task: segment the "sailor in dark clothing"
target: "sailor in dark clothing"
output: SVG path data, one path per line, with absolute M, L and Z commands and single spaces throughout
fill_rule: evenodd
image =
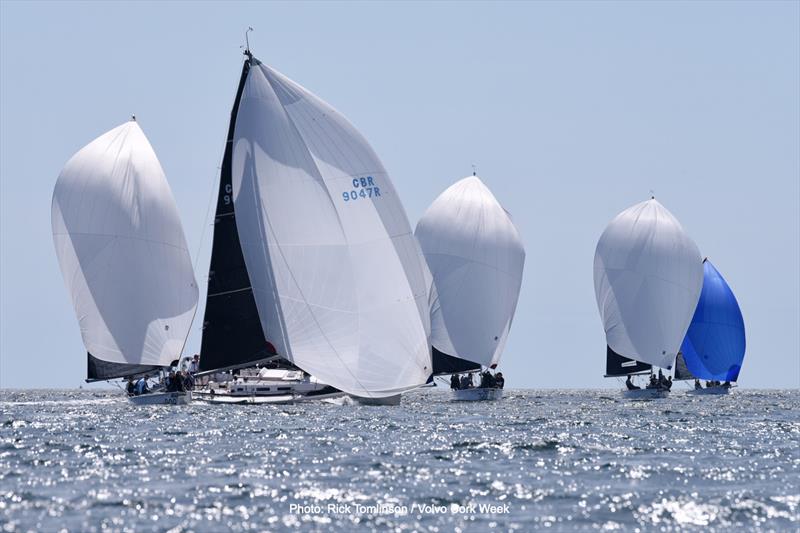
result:
M 494 376 L 487 370 L 481 374 L 481 379 L 479 387 L 482 388 L 495 388 L 495 383 Z
M 451 374 L 450 386 L 452 390 L 458 390 L 460 387 L 460 380 L 458 375 L 457 374 L 453 374 L 452 376 Z
M 133 396 L 135 392 L 135 385 L 132 377 L 128 377 L 128 379 L 126 389 L 127 393 L 129 396 Z
M 671 390 L 672 384 L 673 384 L 672 377 L 673 376 L 669 376 L 666 381 L 666 388 L 667 390 Z
M 183 392 L 185 389 L 182 377 L 180 374 L 177 374 L 172 370 L 169 375 L 169 380 L 167 384 L 167 392 Z
M 194 389 L 195 381 L 193 376 L 190 372 L 182 371 L 181 373 L 183 380 L 184 385 L 184 389 L 188 391 Z
M 495 376 L 496 387 L 500 389 L 503 389 L 504 385 L 504 378 L 502 373 L 498 372 Z
M 647 386 L 648 389 L 653 389 L 658 387 L 658 382 L 657 382 L 655 374 L 650 373 L 650 380 L 648 385 Z
M 466 374 L 461 377 L 460 388 L 461 389 L 469 389 L 473 387 L 471 374 Z
M 727 389 L 731 388 L 731 384 L 730 381 L 727 381 L 722 384 L 722 388 L 726 388 Z
M 702 386 L 699 379 L 695 379 L 694 386 L 695 390 L 702 389 Z
M 631 375 L 628 375 L 625 383 L 628 390 L 639 390 L 642 388 L 638 386 L 637 386 L 632 382 L 632 378 Z

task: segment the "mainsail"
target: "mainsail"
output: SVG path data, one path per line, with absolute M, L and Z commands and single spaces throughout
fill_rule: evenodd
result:
M 427 285 L 419 252 L 403 208 L 386 171 L 367 142 L 344 117 L 313 94 L 252 57 L 236 117 L 232 167 L 232 185 L 238 233 L 263 332 L 281 356 L 326 383 L 351 394 L 368 397 L 390 396 L 425 383 L 431 373 Z
M 147 372 L 165 366 L 179 358 L 196 309 L 198 294 L 190 257 L 174 199 L 156 155 L 138 124 L 132 120 L 102 135 L 83 148 L 68 161 L 56 183 L 52 205 L 52 228 L 57 257 L 78 319 L 84 344 L 88 352 L 87 380 L 108 379 Z
M 611 221 L 599 239 L 594 260 L 594 279 L 596 299 L 605 330 L 608 347 L 621 356 L 641 362 L 665 368 L 671 367 L 687 330 L 699 297 L 703 276 L 699 249 L 672 214 L 654 198 L 626 209 Z
M 649 373 L 652 369 L 652 365 L 634 360 L 620 355 L 607 346 L 606 372 L 604 377 L 612 377 L 629 375 L 645 373 Z
M 200 371 L 205 372 L 244 365 L 268 358 L 275 354 L 275 349 L 265 338 L 255 301 L 238 234 L 233 196 L 231 171 L 233 154 L 233 139 L 237 115 L 243 89 L 250 67 L 250 60 L 245 60 L 232 110 L 223 158 L 214 224 L 214 232 L 208 280 L 208 287 L 200 356 Z
M 433 348 L 434 373 L 449 373 L 498 364 L 509 332 L 520 292 L 525 255 L 522 240 L 510 217 L 490 191 L 477 176 L 469 176 L 450 186 L 430 206 L 418 223 L 415 233 L 433 277 L 436 294 L 431 306 L 431 341 Z
M 702 290 L 692 321 L 682 345 L 683 356 L 687 368 L 695 377 L 710 380 L 736 381 L 744 358 L 746 345 L 744 322 L 737 300 L 727 283 L 711 262 L 706 259 L 703 263 L 704 275 Z

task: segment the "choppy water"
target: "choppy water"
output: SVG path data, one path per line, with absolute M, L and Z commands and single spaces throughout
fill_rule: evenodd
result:
M 736 391 L 728 397 L 690 397 L 675 391 L 670 399 L 645 402 L 624 401 L 613 391 L 506 391 L 506 399 L 492 403 L 451 403 L 442 391 L 427 390 L 407 395 L 399 408 L 346 405 L 133 407 L 115 391 L 0 391 L 0 525 L 11 531 L 99 530 L 164 531 L 320 529 L 362 530 L 483 531 L 493 526 L 510 531 L 549 527 L 559 531 L 604 528 L 796 530 L 800 524 L 800 406 L 798 391 Z M 507 505 L 507 513 L 470 512 L 469 504 Z M 339 512 L 328 512 L 328 505 L 340 505 Z M 307 506 L 298 512 L 292 504 Z

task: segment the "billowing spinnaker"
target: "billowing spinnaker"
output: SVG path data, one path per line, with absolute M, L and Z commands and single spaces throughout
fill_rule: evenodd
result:
M 470 176 L 449 187 L 433 202 L 418 223 L 415 233 L 432 274 L 437 295 L 431 307 L 431 342 L 434 347 L 445 354 L 488 366 L 498 363 L 503 350 L 517 304 L 522 278 L 525 255 L 523 244 L 516 228 L 508 215 L 487 187 L 475 176 Z
M 672 214 L 654 199 L 629 207 L 611 221 L 601 236 L 596 249 L 594 261 L 594 281 L 597 303 L 604 326 L 608 346 L 616 353 L 632 359 L 665 368 L 670 368 L 688 328 L 698 300 L 703 278 L 702 258 L 697 247 Z
M 407 217 L 388 175 L 365 139 L 334 109 L 286 77 L 253 59 L 237 116 L 234 139 L 233 188 L 237 227 L 265 335 L 283 357 L 325 382 L 350 394 L 377 397 L 390 395 L 424 384 L 432 370 L 428 345 L 427 292 L 423 266 Z
M 744 358 L 746 344 L 743 318 L 737 301 L 732 291 L 722 276 L 707 258 L 704 262 L 704 276 L 701 294 L 692 320 L 681 348 L 687 368 L 694 377 L 710 380 L 736 381 Z
M 162 169 L 151 146 L 137 123 L 130 121 L 102 135 L 83 148 L 68 161 L 56 183 L 52 205 L 52 230 L 57 256 L 79 323 L 84 343 L 90 355 L 90 369 L 102 366 L 102 376 L 123 375 L 133 365 L 166 366 L 179 357 L 190 327 L 198 300 L 198 290 L 176 205 Z

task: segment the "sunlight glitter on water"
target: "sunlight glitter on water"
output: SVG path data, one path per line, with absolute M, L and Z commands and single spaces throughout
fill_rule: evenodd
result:
M 400 407 L 372 407 L 343 402 L 338 405 L 135 407 L 115 392 L 57 391 L 0 391 L 0 521 L 7 532 L 64 529 L 79 531 L 249 530 L 276 529 L 438 531 L 450 530 L 481 531 L 491 527 L 515 531 L 547 526 L 559 530 L 647 528 L 661 530 L 796 529 L 800 522 L 800 403 L 796 392 L 739 390 L 727 397 L 701 398 L 679 395 L 651 402 L 625 402 L 612 391 L 509 391 L 501 402 L 467 404 L 450 402 L 443 391 L 425 390 L 406 395 Z M 470 505 L 508 505 L 508 513 L 469 512 Z M 406 510 L 382 513 L 353 513 L 355 507 Z

